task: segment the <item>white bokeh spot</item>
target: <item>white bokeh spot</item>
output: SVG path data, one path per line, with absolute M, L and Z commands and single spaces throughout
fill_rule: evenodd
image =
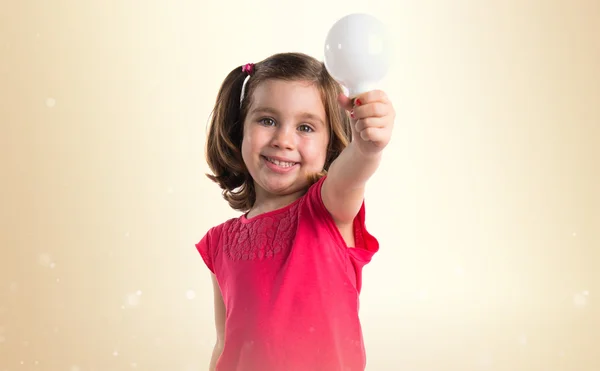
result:
M 50 254 L 46 253 L 42 253 L 38 255 L 38 264 L 42 266 L 43 267 L 49 267 L 53 268 L 55 264 Z
M 15 282 L 11 282 L 13 283 L 10 283 L 9 287 L 9 291 L 13 292 L 17 292 L 18 290 L 18 284 Z
M 573 298 L 573 302 L 576 307 L 579 308 L 584 308 L 588 304 L 589 292 L 590 291 L 585 290 L 581 292 L 579 292 L 574 294 Z
M 522 334 L 519 338 L 519 344 L 522 346 L 526 346 L 528 343 L 528 339 L 526 334 Z
M 456 265 L 454 269 L 454 274 L 457 276 L 463 276 L 465 272 L 463 267 L 459 265 Z
M 126 296 L 126 302 L 123 308 L 128 307 L 136 307 L 140 305 L 141 299 L 141 292 L 142 291 L 138 290 L 134 293 L 131 293 Z
M 484 370 L 489 369 L 492 367 L 493 363 L 493 359 L 492 354 L 488 352 L 483 352 L 485 353 L 480 354 L 478 358 L 477 359 L 477 365 L 479 369 L 483 369 Z

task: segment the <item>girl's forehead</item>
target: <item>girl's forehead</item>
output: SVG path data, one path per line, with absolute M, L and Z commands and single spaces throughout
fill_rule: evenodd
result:
M 293 110 L 311 111 L 325 115 L 325 108 L 320 89 L 313 82 L 304 81 L 267 80 L 259 84 L 255 89 L 252 95 L 252 103 L 251 111 L 258 109 L 288 110 L 295 111 Z

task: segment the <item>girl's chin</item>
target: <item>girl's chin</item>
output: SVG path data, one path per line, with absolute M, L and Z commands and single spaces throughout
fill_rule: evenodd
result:
M 259 178 L 259 182 L 255 181 L 255 185 L 261 188 L 269 194 L 279 195 L 283 196 L 292 194 L 300 191 L 307 187 L 310 183 L 306 175 L 301 175 L 295 176 L 289 175 L 291 176 L 280 176 L 276 178 L 272 176 L 263 177 Z

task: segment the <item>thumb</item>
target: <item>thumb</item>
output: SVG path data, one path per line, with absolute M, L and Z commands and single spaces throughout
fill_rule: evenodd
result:
M 338 102 L 342 108 L 343 108 L 348 111 L 351 111 L 353 108 L 353 104 L 354 104 L 353 100 L 342 93 L 338 95 Z
M 354 99 L 352 99 L 348 97 L 342 93 L 338 97 L 338 102 L 341 107 L 347 111 L 351 113 L 354 108 Z M 350 118 L 352 136 L 352 140 L 355 140 L 356 138 L 360 138 L 360 134 L 358 133 L 356 125 L 357 121 L 356 119 L 352 118 Z

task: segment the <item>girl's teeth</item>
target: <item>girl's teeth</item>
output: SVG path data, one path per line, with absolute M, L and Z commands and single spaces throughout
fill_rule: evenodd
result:
M 290 167 L 296 164 L 292 162 L 283 162 L 273 159 L 267 157 L 267 160 L 270 162 L 282 167 Z

